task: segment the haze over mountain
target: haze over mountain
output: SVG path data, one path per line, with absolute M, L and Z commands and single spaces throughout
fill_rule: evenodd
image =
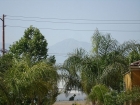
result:
M 68 53 L 70 53 L 74 52 L 74 50 L 78 48 L 82 48 L 86 50 L 88 53 L 91 49 L 91 44 L 86 42 L 78 41 L 74 39 L 68 39 L 64 40 L 55 44 L 55 45 L 47 47 L 49 48 L 48 53 L 50 55 L 55 55 L 56 59 L 56 63 L 63 63 L 64 60 L 68 57 Z

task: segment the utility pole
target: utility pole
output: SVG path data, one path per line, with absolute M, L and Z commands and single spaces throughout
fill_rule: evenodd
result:
M 3 13 L 3 18 L 0 18 L 2 21 L 2 50 L 1 50 L 4 56 L 5 50 L 5 18 L 4 20 L 5 16 Z

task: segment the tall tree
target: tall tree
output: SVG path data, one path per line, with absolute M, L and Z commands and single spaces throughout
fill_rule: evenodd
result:
M 12 55 L 10 54 L 6 54 L 2 56 L 0 56 L 0 72 L 2 73 L 6 71 L 11 67 L 12 67 L 13 59 Z
M 68 54 L 70 55 L 68 59 L 66 60 L 65 61 L 62 68 L 63 70 L 62 75 L 66 84 L 65 85 L 66 93 L 71 90 L 74 89 L 82 91 L 87 94 L 89 94 L 91 90 L 91 88 L 95 85 L 97 80 L 96 79 L 98 75 L 97 67 L 96 64 L 96 60 L 95 60 L 89 55 L 88 54 L 84 49 L 76 49 L 74 53 Z
M 67 79 L 67 83 L 69 83 L 68 86 L 66 83 L 67 88 L 69 87 L 74 88 L 72 87 L 76 85 L 73 84 L 78 82 L 76 81 L 79 81 L 81 85 L 83 90 L 87 95 L 91 92 L 91 88 L 97 84 L 105 84 L 106 86 L 116 90 L 121 91 L 123 87 L 123 73 L 129 70 L 129 65 L 127 57 L 129 53 L 133 47 L 138 46 L 135 42 L 131 41 L 123 43 L 124 44 L 119 44 L 117 40 L 114 39 L 108 34 L 105 35 L 96 30 L 92 38 L 92 46 L 93 46 L 91 55 L 83 54 L 85 53 L 80 52 L 80 50 L 74 53 L 72 53 L 70 57 L 64 62 L 63 66 L 66 71 L 70 73 L 66 75 Z M 78 77 L 77 79 L 77 74 L 79 74 Z M 71 76 L 71 78 L 67 78 L 70 76 Z M 71 83 L 74 83 L 70 85 L 69 84 Z
M 81 76 L 81 72 L 80 70 L 81 66 L 81 62 L 83 61 L 85 55 L 85 51 L 82 49 L 79 50 L 78 48 L 75 52 L 76 53 L 71 53 L 68 59 L 66 60 L 65 61 L 61 69 L 63 70 L 62 75 L 62 79 L 64 79 L 65 83 L 65 87 L 66 93 L 71 90 L 74 89 L 78 89 L 82 90 L 81 82 L 80 80 Z
M 128 56 L 129 62 L 130 63 L 140 60 L 140 45 L 138 46 L 136 46 L 132 48 L 132 52 L 131 50 Z
M 20 57 L 24 55 L 29 55 L 33 61 L 37 61 L 42 59 L 47 58 L 47 50 L 48 52 L 47 46 L 48 44 L 46 40 L 39 30 L 39 29 L 36 28 L 32 26 L 31 26 L 25 30 L 24 35 L 20 40 L 16 42 L 12 45 L 10 47 L 10 51 L 8 51 L 14 55 L 14 56 L 19 57 Z
M 124 73 L 129 70 L 129 63 L 127 58 L 128 54 L 132 51 L 132 48 L 137 48 L 135 47 L 140 45 L 135 42 L 136 41 L 129 41 L 125 42 L 122 44 L 118 43 L 118 41 L 114 39 L 109 35 L 111 34 L 105 34 L 105 35 L 101 33 L 97 30 L 96 30 L 92 38 L 92 42 L 93 48 L 92 48 L 94 58 L 96 58 L 96 63 L 98 71 L 98 79 L 97 77 L 98 83 L 103 83 L 107 85 L 107 86 L 119 91 L 121 91 L 123 87 L 123 73 Z M 117 82 L 114 82 L 115 81 Z
M 58 80 L 58 74 L 55 67 L 43 61 L 38 62 L 34 64 L 31 62 L 29 58 L 23 58 L 21 59 L 15 59 L 14 62 L 13 66 L 4 74 L 4 82 L 7 88 L 8 98 L 6 98 L 10 105 L 15 105 L 24 103 L 25 104 L 30 104 L 34 105 L 35 102 L 37 105 L 41 105 L 46 104 L 44 105 L 49 105 L 54 103 L 58 94 L 57 82 Z M 7 99 L 10 98 L 10 101 Z
M 49 56 L 51 57 L 47 58 L 47 51 L 48 51 L 47 47 L 48 43 L 44 37 L 37 28 L 30 26 L 26 31 L 25 29 L 24 35 L 21 39 L 12 45 L 10 47 L 9 53 L 3 56 L 5 57 L 1 59 L 0 57 L 0 70 L 1 68 L 0 75 L 0 98 L 4 100 L 4 102 L 0 101 L 0 103 L 4 104 L 13 105 L 18 105 L 23 103 L 27 105 L 31 104 L 44 105 L 42 104 L 49 105 L 50 105 L 54 103 L 58 94 L 58 92 L 57 83 L 59 78 L 56 67 L 55 66 L 55 61 L 56 61 L 54 56 Z M 7 61 L 11 61 L 9 62 L 7 64 Z
M 0 56 L 0 104 L 3 105 L 4 105 L 8 102 L 10 102 L 10 98 L 9 94 L 8 89 L 5 83 L 5 78 L 4 77 L 6 76 L 4 76 L 7 71 L 12 67 L 13 63 L 13 59 L 12 55 L 8 54 L 4 54 L 6 55 Z

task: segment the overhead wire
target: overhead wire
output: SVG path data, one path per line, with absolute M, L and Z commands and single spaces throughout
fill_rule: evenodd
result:
M 19 16 L 15 16 L 7 15 L 6 16 L 7 21 L 8 20 L 13 20 L 24 21 L 28 21 L 41 22 L 56 23 L 62 24 L 140 24 L 140 20 L 100 20 L 86 19 L 74 19 L 58 18 L 50 18 L 34 17 Z M 78 20 L 82 21 L 80 20 L 89 21 L 101 21 L 97 23 L 81 22 L 76 22 L 60 21 L 52 21 L 44 20 L 46 21 L 42 20 L 44 21 L 40 20 L 42 21 L 38 20 L 34 20 L 29 18 L 40 19 L 48 19 L 63 20 Z M 60 31 L 95 31 L 91 29 L 91 30 L 74 29 L 70 29 L 58 28 L 49 28 L 41 27 L 43 28 L 38 28 L 41 29 L 53 30 Z M 140 32 L 140 30 L 99 30 L 101 31 L 105 31 L 118 32 Z M 8 27 L 12 27 L 23 28 L 27 28 L 29 27 L 20 26 L 6 25 Z M 116 21 L 115 22 L 115 23 L 114 22 L 112 23 L 112 21 Z M 20 18 L 24 18 L 25 19 L 20 19 Z M 26 20 L 26 19 L 30 19 L 30 20 Z M 11 17 L 9 18 L 7 18 L 7 17 Z M 116 22 L 120 22 L 118 23 L 116 23 Z M 127 22 L 129 21 L 129 23 Z
M 140 24 L 140 20 L 101 20 L 85 19 L 74 19 L 58 18 L 50 18 L 34 17 L 18 16 L 16 16 L 6 15 L 6 19 L 5 17 L 5 19 L 10 20 L 27 21 L 40 22 L 56 23 L 63 24 Z M 95 31 L 93 30 L 81 30 L 69 29 L 65 29 L 49 28 L 38 28 L 40 29 L 55 30 L 63 31 L 61 30 L 68 31 Z M 140 32 L 140 30 L 99 30 L 102 31 L 106 31 L 121 32 Z M 48 53 L 49 55 L 62 56 L 66 57 L 70 55 L 69 54 L 63 53 Z M 97 23 L 81 22 L 67 22 L 69 21 L 88 21 L 92 22 L 90 21 L 99 22 Z M 14 27 L 23 28 L 27 28 L 29 27 L 20 26 L 16 26 L 6 25 L 6 27 Z M 60 21 L 49 21 L 51 20 L 62 20 Z M 41 20 L 35 20 L 37 19 L 43 19 Z M 11 17 L 9 18 L 7 18 L 7 17 Z M 2 27 L 1 25 L 0 27 Z M 118 22 L 120 23 L 117 23 Z
M 50 28 L 38 28 L 41 29 L 53 30 L 60 31 L 95 31 L 93 30 L 80 30 L 68 29 L 64 29 Z M 118 32 L 140 32 L 140 30 L 99 30 L 101 31 L 105 31 Z M 27 28 L 29 27 L 17 26 L 6 25 L 8 27 L 12 27 L 23 28 Z
M 17 19 L 13 19 L 7 18 L 5 19 L 12 20 L 25 21 L 29 21 L 40 22 L 44 22 L 55 23 L 68 24 L 140 24 L 140 23 L 135 23 L 137 22 L 133 23 L 131 22 L 127 23 L 123 22 L 124 23 L 88 23 L 74 22 L 65 22 L 51 21 L 41 21 L 35 20 L 31 20 Z
M 73 19 L 59 18 L 49 18 L 35 17 L 31 17 L 21 16 L 17 16 L 5 15 L 9 17 L 14 17 L 27 18 L 32 18 L 45 19 L 49 19 L 62 20 L 77 20 L 81 21 L 79 20 L 90 21 L 140 21 L 140 20 L 100 20 L 86 19 Z

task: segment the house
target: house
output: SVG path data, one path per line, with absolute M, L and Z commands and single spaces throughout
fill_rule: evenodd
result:
M 135 62 L 134 62 L 130 64 L 130 71 L 126 73 L 125 72 L 124 78 L 125 88 L 126 92 L 127 90 L 131 90 L 134 86 L 139 86 L 140 88 L 140 60 Z M 140 102 L 129 102 L 131 103 L 127 103 L 126 105 L 140 105 Z

